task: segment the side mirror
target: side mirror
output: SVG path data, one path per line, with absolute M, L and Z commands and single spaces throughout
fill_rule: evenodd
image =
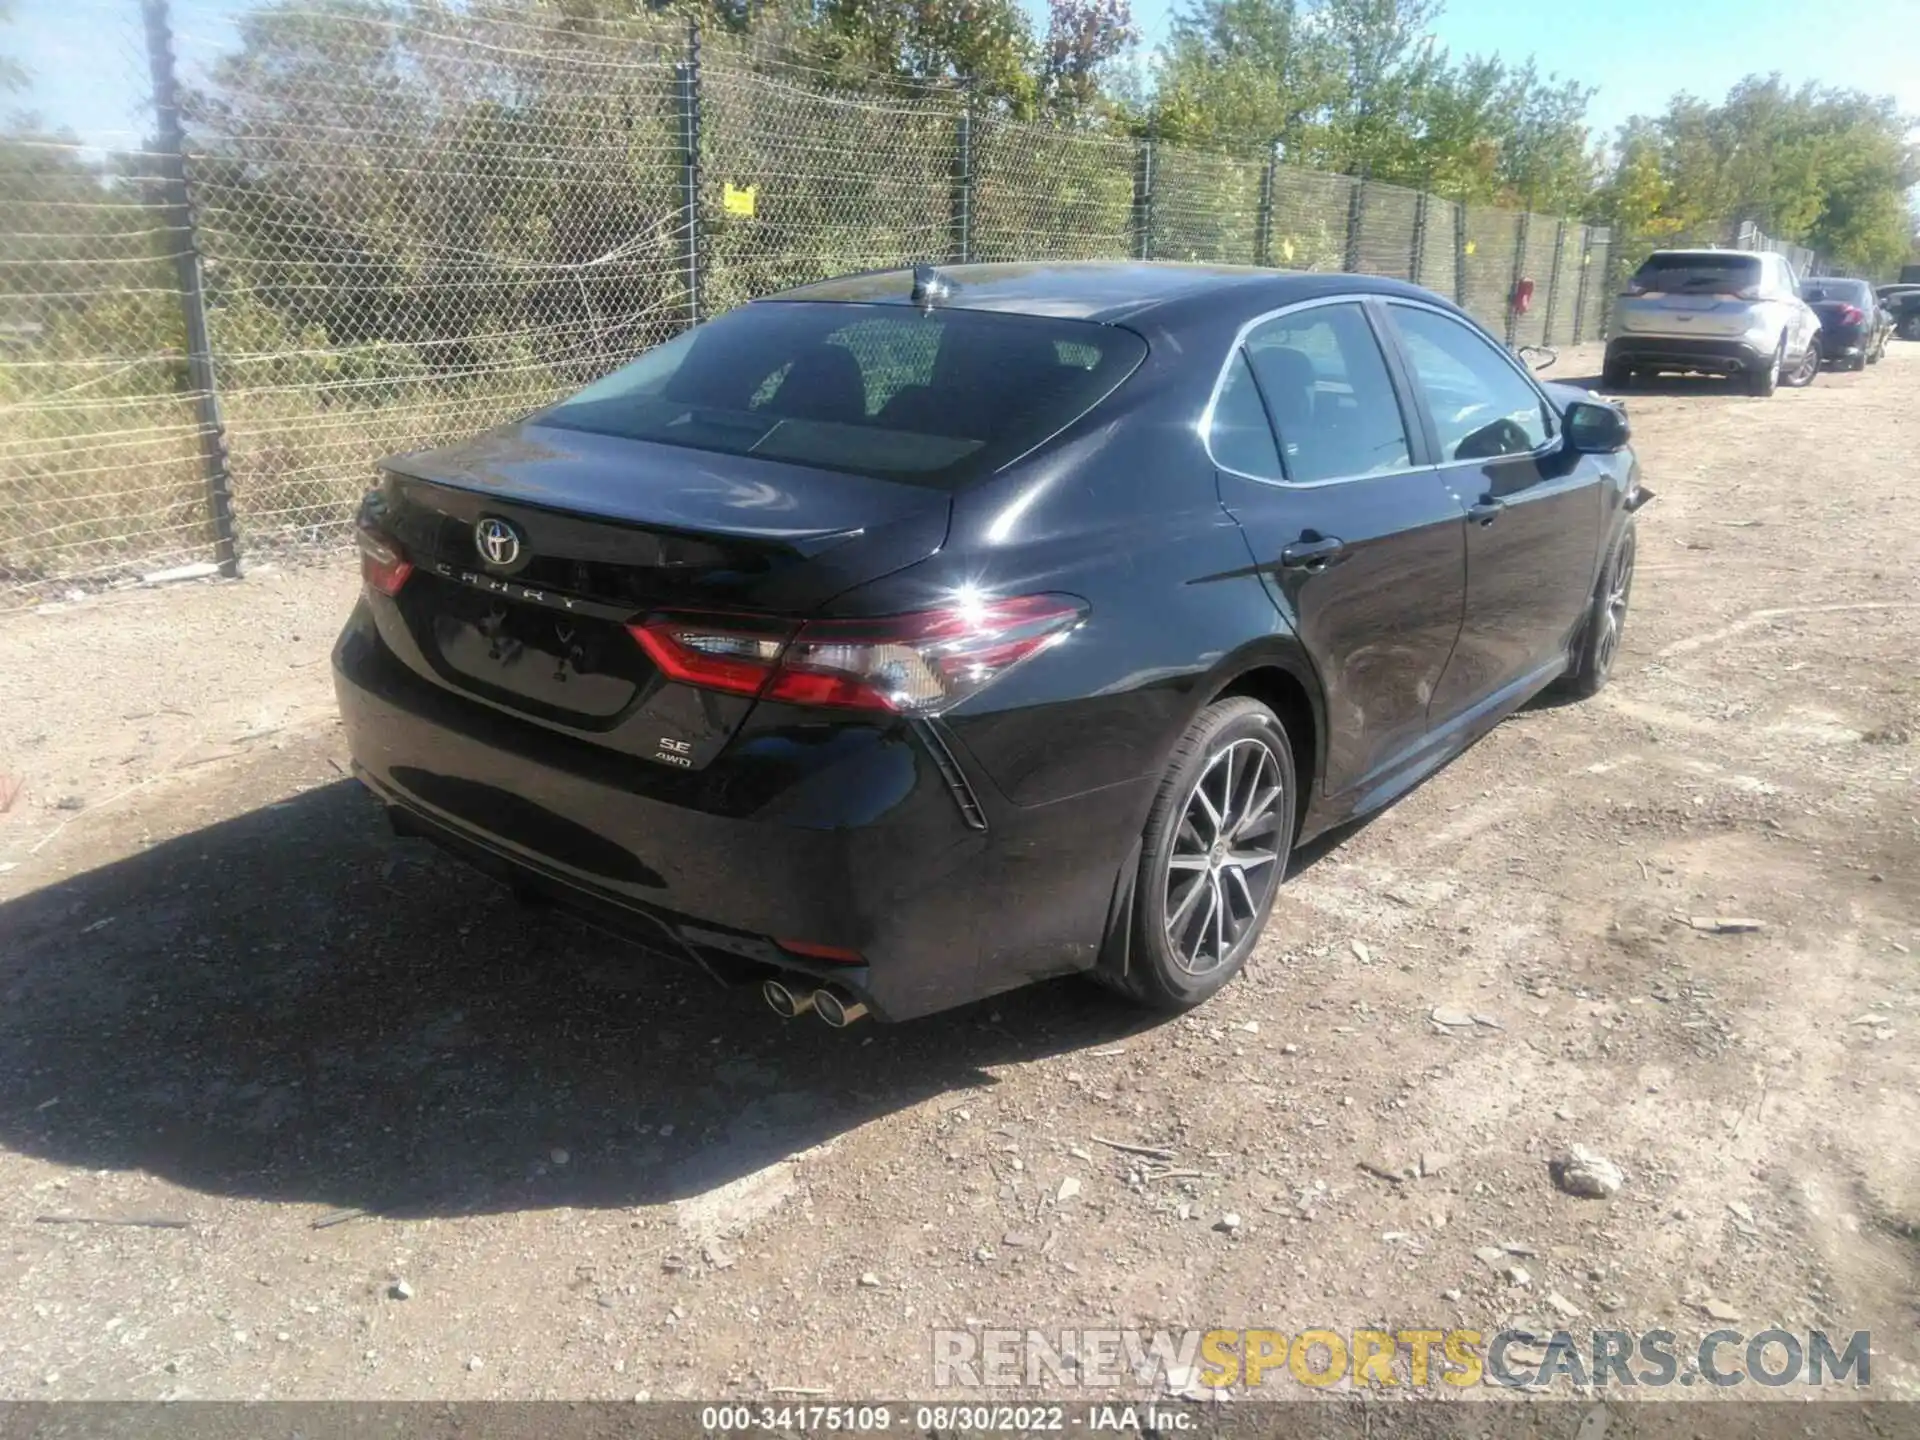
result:
M 1626 416 L 1615 407 L 1598 402 L 1578 401 L 1568 405 L 1564 415 L 1564 430 L 1568 447 L 1575 452 L 1593 454 L 1612 454 L 1624 449 L 1630 441 L 1630 429 Z

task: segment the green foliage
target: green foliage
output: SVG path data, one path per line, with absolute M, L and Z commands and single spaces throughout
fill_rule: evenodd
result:
M 1436 0 L 1192 0 L 1178 16 L 1164 55 L 1155 115 L 1162 135 L 1192 143 L 1252 152 L 1278 141 L 1294 163 L 1426 189 L 1448 198 L 1577 213 L 1591 192 L 1596 165 L 1589 151 L 1585 112 L 1592 91 L 1539 74 L 1531 62 L 1517 68 L 1483 56 L 1457 60 L 1433 45 L 1428 33 L 1439 10 Z
M 983 100 L 1003 105 L 1019 118 L 1034 115 L 1040 100 L 1039 49 L 1019 0 L 818 0 L 812 46 L 818 56 L 845 72 L 900 76 L 915 81 L 956 81 L 966 84 Z
M 1090 120 L 1114 108 L 1101 91 L 1102 72 L 1137 40 L 1128 0 L 1049 0 L 1049 24 L 1045 45 L 1041 78 L 1043 105 L 1050 119 L 1069 123 Z
M 1617 161 L 1600 194 L 1601 206 L 1623 232 L 1646 238 L 1685 233 L 1730 219 L 1751 221 L 1770 234 L 1809 247 L 1841 267 L 1875 274 L 1895 268 L 1911 243 L 1912 219 L 1902 196 L 1920 177 L 1920 156 L 1908 139 L 1911 121 L 1900 115 L 1894 101 L 1810 85 L 1792 89 L 1777 76 L 1744 79 L 1717 105 L 1681 94 L 1657 117 L 1636 117 L 1620 131 Z
M 695 309 L 686 239 L 697 232 L 701 313 L 835 273 L 953 256 L 960 243 L 956 179 L 961 115 L 969 115 L 968 245 L 973 259 L 1014 261 L 1133 255 L 1146 232 L 1156 257 L 1338 270 L 1356 246 L 1362 266 L 1433 283 L 1498 324 L 1518 265 L 1562 293 L 1584 262 L 1604 276 L 1656 244 L 1730 238 L 1738 220 L 1821 250 L 1843 267 L 1880 274 L 1920 249 L 1902 191 L 1920 177 L 1906 122 L 1890 101 L 1754 77 L 1714 105 L 1682 94 L 1658 116 L 1633 119 L 1603 156 L 1587 132 L 1589 89 L 1496 57 L 1451 55 L 1431 40 L 1440 0 L 1187 0 L 1155 64 L 1141 63 L 1127 0 L 1050 0 L 1042 36 L 1019 0 L 249 0 L 228 48 L 184 98 L 197 229 L 244 546 L 340 526 L 379 454 L 441 442 L 550 400 L 682 327 Z M 22 117 L 0 140 L 0 583 L 110 569 L 163 530 L 188 552 L 205 540 L 204 484 L 173 250 L 181 233 L 150 156 L 100 158 Z M 677 67 L 696 32 L 702 44 L 700 186 L 690 215 Z M 1610 221 L 1624 243 L 1554 251 L 1559 216 Z M 1454 255 L 1450 206 L 1418 231 L 1419 190 L 1459 202 L 1464 252 Z M 1151 208 L 1135 196 L 1146 134 L 1155 136 Z M 1593 334 L 1606 285 L 1587 284 L 1584 328 Z M 0 56 L 0 98 L 25 79 Z M 1353 174 L 1374 182 L 1356 209 Z

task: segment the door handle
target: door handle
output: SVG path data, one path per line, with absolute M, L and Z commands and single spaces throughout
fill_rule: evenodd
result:
M 1309 541 L 1302 541 L 1287 545 L 1282 551 L 1280 559 L 1283 568 L 1304 570 L 1316 573 L 1329 567 L 1344 551 L 1344 542 L 1338 538 L 1327 537 Z
M 1470 507 L 1467 512 L 1468 517 L 1483 527 L 1492 525 L 1504 510 L 1504 502 L 1496 500 L 1486 499 Z

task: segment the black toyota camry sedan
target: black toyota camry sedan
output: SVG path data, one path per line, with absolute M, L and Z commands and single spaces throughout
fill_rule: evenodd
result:
M 556 902 L 830 1024 L 914 1017 L 1049 976 L 1083 971 L 1147 1005 L 1176 1010 L 1204 1001 L 1240 970 L 1270 916 L 1294 846 L 1390 802 L 1549 684 L 1591 694 L 1607 681 L 1628 609 L 1641 490 L 1624 415 L 1582 390 L 1541 384 L 1471 319 L 1430 292 L 1384 279 L 1191 266 L 1089 263 L 925 267 L 847 277 L 756 301 L 695 328 L 558 404 L 458 446 L 390 459 L 358 522 L 364 590 L 333 655 L 356 770 L 402 832 L 435 840 L 534 901 Z

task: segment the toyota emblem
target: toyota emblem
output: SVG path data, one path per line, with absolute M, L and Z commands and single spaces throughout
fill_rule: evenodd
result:
M 521 556 L 522 542 L 520 534 L 509 522 L 496 517 L 484 517 L 477 522 L 474 532 L 476 549 L 482 560 L 491 567 L 506 568 L 514 566 Z

